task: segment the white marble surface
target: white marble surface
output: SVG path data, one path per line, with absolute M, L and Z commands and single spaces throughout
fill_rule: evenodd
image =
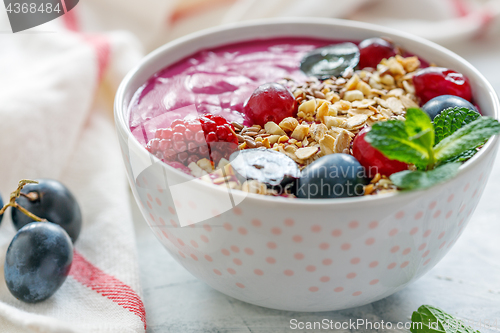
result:
M 500 159 L 499 155 L 481 201 L 464 233 L 444 259 L 426 275 L 403 290 L 383 300 L 361 307 L 336 312 L 300 313 L 271 310 L 241 302 L 216 291 L 194 277 L 172 258 L 156 239 L 134 205 L 134 212 L 140 271 L 149 333 L 234 332 L 272 333 L 277 332 L 313 332 L 306 330 L 290 330 L 290 320 L 307 321 L 320 321 L 324 318 L 342 322 L 360 319 L 374 321 L 408 322 L 413 311 L 423 304 L 435 305 L 459 317 L 478 323 L 481 332 L 500 332 Z M 488 78 L 498 92 L 500 92 L 500 41 L 482 40 L 471 44 L 453 47 L 453 50 L 471 62 Z M 485 321 L 489 321 L 494 327 L 484 328 Z M 335 332 L 353 331 L 340 329 Z M 377 330 L 381 332 L 390 330 Z M 397 332 L 402 330 L 392 329 Z

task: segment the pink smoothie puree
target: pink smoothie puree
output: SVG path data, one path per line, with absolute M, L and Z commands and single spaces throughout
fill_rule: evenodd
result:
M 136 93 L 130 104 L 130 128 L 140 143 L 145 144 L 154 136 L 155 129 L 169 127 L 172 121 L 189 116 L 194 117 L 198 114 L 208 113 L 222 116 L 229 121 L 244 122 L 242 111 L 245 102 L 259 85 L 289 77 L 300 83 L 308 77 L 299 69 L 300 61 L 307 52 L 318 47 L 341 42 L 306 38 L 277 38 L 279 39 L 257 40 L 228 45 L 209 50 L 204 50 L 185 58 L 153 75 Z

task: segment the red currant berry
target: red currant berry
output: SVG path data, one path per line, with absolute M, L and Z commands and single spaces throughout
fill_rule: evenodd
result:
M 452 95 L 460 97 L 470 102 L 472 101 L 472 94 L 469 80 L 462 74 L 446 68 L 436 67 L 430 67 L 419 70 L 414 76 L 413 79 L 417 98 L 419 96 L 421 104 L 423 104 L 435 97 L 443 95 Z
M 159 130 L 160 134 L 160 136 L 158 136 L 162 139 L 171 139 L 173 135 L 173 130 L 169 128 L 165 129 L 163 129 Z
M 382 175 L 389 176 L 394 173 L 406 170 L 408 169 L 408 165 L 402 162 L 394 160 L 391 160 L 386 157 L 379 151 L 369 144 L 364 138 L 366 134 L 372 127 L 366 127 L 359 132 L 354 141 L 352 149 L 353 151 L 353 155 L 365 169 L 369 177 L 372 178 L 378 173 Z
M 267 83 L 258 87 L 249 98 L 244 107 L 244 111 L 247 117 L 255 124 L 263 126 L 268 122 L 271 121 L 278 123 L 285 118 L 295 116 L 297 112 L 297 103 L 292 93 L 285 86 L 275 83 Z
M 171 128 L 173 128 L 177 125 L 181 124 L 184 125 L 184 120 L 178 119 L 174 120 L 171 124 Z
M 226 126 L 228 125 L 225 125 L 221 126 L 217 126 L 217 130 L 216 132 L 218 139 L 223 141 L 226 140 L 226 139 L 228 135 L 228 128 Z
M 362 69 L 368 67 L 376 68 L 382 59 L 388 59 L 396 55 L 395 48 L 393 44 L 381 38 L 370 38 L 362 41 L 359 45 L 360 55 L 360 59 L 358 64 L 358 68 Z
M 216 142 L 217 140 L 217 134 L 216 136 L 215 132 L 209 132 L 206 136 L 206 142 L 208 143 L 212 142 Z
M 176 132 L 173 133 L 173 138 L 172 140 L 177 142 L 185 140 L 184 139 L 184 133 Z

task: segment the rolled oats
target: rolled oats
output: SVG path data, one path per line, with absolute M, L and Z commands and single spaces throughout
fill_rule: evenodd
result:
M 315 146 L 311 147 L 299 148 L 295 153 L 296 157 L 299 159 L 304 160 L 308 159 L 314 155 L 318 150 L 318 147 Z

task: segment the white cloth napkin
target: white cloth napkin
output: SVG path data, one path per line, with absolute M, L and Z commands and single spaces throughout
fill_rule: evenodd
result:
M 14 298 L 7 289 L 3 275 L 3 266 L 6 249 L 15 233 L 8 213 L 3 219 L 0 231 L 0 332 L 140 332 L 145 330 L 145 312 L 140 291 L 134 233 L 129 204 L 129 194 L 123 170 L 123 164 L 115 137 L 111 114 L 111 101 L 106 99 L 105 90 L 116 90 L 116 85 L 130 67 L 139 60 L 141 47 L 128 34 L 112 33 L 96 36 L 86 36 L 68 31 L 58 22 L 42 26 L 31 33 L 17 34 L 0 34 L 0 191 L 5 201 L 20 179 L 49 178 L 58 179 L 69 187 L 81 205 L 84 219 L 82 232 L 76 243 L 73 263 L 69 277 L 53 297 L 39 304 L 26 304 Z
M 75 249 L 75 258 L 70 275 L 60 290 L 47 301 L 33 305 L 22 303 L 9 294 L 3 278 L 3 267 L 0 267 L 0 332 L 144 332 L 146 323 L 144 305 L 141 298 L 136 251 L 129 204 L 129 196 L 119 149 L 115 137 L 111 115 L 113 94 L 124 74 L 148 51 L 174 38 L 196 30 L 224 23 L 267 17 L 300 16 L 336 17 L 361 20 L 381 24 L 414 33 L 445 45 L 498 35 L 500 31 L 500 0 L 468 0 L 211 0 L 86 0 L 79 3 L 72 11 L 60 18 L 24 33 L 0 35 L 0 192 L 5 200 L 21 178 L 55 178 L 66 184 L 76 196 L 83 210 L 84 225 Z M 3 265 L 6 249 L 15 232 L 7 215 L 0 226 L 0 265 Z M 8 27 L 6 14 L 0 10 L 0 28 Z

